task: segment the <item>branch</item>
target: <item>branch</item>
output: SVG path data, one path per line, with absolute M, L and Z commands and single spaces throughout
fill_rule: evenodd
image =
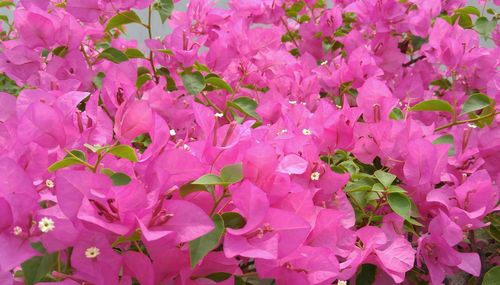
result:
M 423 55 L 418 57 L 414 59 L 413 59 L 406 63 L 402 64 L 403 67 L 408 67 L 417 62 L 426 58 L 426 57 L 427 56 Z

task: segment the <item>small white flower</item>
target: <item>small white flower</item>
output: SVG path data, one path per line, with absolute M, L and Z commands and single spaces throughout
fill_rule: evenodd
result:
M 289 100 L 289 104 L 293 105 L 297 104 L 297 101 L 293 100 Z
M 95 258 L 99 255 L 100 255 L 100 249 L 94 246 L 91 247 L 86 249 L 85 253 L 85 257 L 90 259 L 94 259 Z
M 304 135 L 310 135 L 313 133 L 308 129 L 303 129 L 302 132 Z
M 169 132 L 170 136 L 175 136 L 176 135 L 176 131 L 173 129 L 172 128 Z
M 343 280 L 338 280 L 338 281 L 337 285 L 347 285 L 347 281 Z
M 15 236 L 19 236 L 23 231 L 21 227 L 17 226 L 15 226 L 12 231 L 12 232 Z
M 184 150 L 189 151 L 190 151 L 190 149 L 189 145 L 185 144 L 184 143 L 183 148 Z
M 336 107 L 339 109 L 342 109 L 342 106 L 337 104 L 336 103 Z
M 320 173 L 318 172 L 313 172 L 310 177 L 311 179 L 311 180 L 315 181 L 319 180 L 320 176 Z
M 53 181 L 49 179 L 48 178 L 45 182 L 46 187 L 50 188 L 54 188 L 55 185 Z
M 478 127 L 474 124 L 469 123 L 468 126 L 469 127 L 474 129 Z
M 279 131 L 278 130 L 277 135 L 282 135 L 287 133 L 288 132 L 287 129 L 283 129 Z
M 323 66 L 327 64 L 328 64 L 328 60 L 326 60 L 320 63 L 322 64 L 319 65 Z
M 55 224 L 53 220 L 49 218 L 45 217 L 44 217 L 38 222 L 38 226 L 40 230 L 44 233 L 47 233 L 54 230 L 55 228 Z
M 223 113 L 215 113 L 215 115 L 214 116 L 218 118 L 222 118 L 224 116 Z

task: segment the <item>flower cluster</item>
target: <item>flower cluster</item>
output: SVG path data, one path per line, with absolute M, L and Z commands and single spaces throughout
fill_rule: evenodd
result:
M 271 0 L 231 0 L 225 8 L 210 0 L 190 0 L 185 11 L 175 10 L 176 0 L 20 0 L 18 4 L 3 0 L 0 9 L 12 9 L 13 20 L 0 15 L 0 91 L 0 284 L 204 284 L 441 284 L 445 282 L 489 282 L 500 279 L 498 249 L 500 239 L 499 192 L 497 182 L 500 178 L 500 123 L 496 103 L 500 98 L 498 15 L 486 0 L 479 1 L 479 9 L 465 4 L 466 0 Z M 173 30 L 165 38 L 153 38 L 152 17 L 158 12 L 163 25 Z M 131 24 L 143 29 L 149 38 L 140 42 L 123 37 Z M 146 18 L 138 16 L 138 10 L 145 10 Z

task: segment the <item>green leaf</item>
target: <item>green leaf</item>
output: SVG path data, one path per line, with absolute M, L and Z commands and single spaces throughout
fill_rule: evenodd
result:
M 224 220 L 224 225 L 226 228 L 239 229 L 244 227 L 246 223 L 245 219 L 238 213 L 234 212 L 226 212 L 222 214 L 223 222 Z
M 102 72 L 99 72 L 93 79 L 93 83 L 97 88 L 101 88 L 103 84 L 103 80 L 105 76 L 106 75 Z
M 106 49 L 99 54 L 98 58 L 103 59 L 107 59 L 115 63 L 119 63 L 123 62 L 128 61 L 128 58 L 124 53 L 117 49 L 110 47 Z
M 118 145 L 109 149 L 107 152 L 108 153 L 112 154 L 117 157 L 122 158 L 129 160 L 133 162 L 137 162 L 138 160 L 137 156 L 133 148 L 127 145 Z
M 392 210 L 399 215 L 407 220 L 410 219 L 411 213 L 412 204 L 408 196 L 402 193 L 396 193 L 398 192 L 394 193 L 390 193 L 388 196 L 388 202 Z
M 489 106 L 491 103 L 491 99 L 486 95 L 481 93 L 477 93 L 469 96 L 465 102 L 462 107 L 462 114 L 464 114 L 477 111 Z
M 15 3 L 8 1 L 0 1 L 0 8 L 3 7 L 11 6 L 15 7 Z
M 405 193 L 408 192 L 404 189 L 400 187 L 395 185 L 390 185 L 392 186 L 388 187 L 387 192 L 392 193 Z
M 483 279 L 482 285 L 497 285 L 499 284 L 500 276 L 500 266 L 495 266 L 486 272 Z
M 490 21 L 485 17 L 479 17 L 476 22 L 474 26 L 474 29 L 484 37 L 489 37 L 489 36 L 493 31 L 496 27 L 497 23 L 496 19 L 494 19 Z
M 435 86 L 441 87 L 440 88 L 445 90 L 449 89 L 452 85 L 452 84 L 448 79 L 444 78 L 440 79 L 438 79 L 431 82 L 430 81 L 430 85 Z
M 191 73 L 187 72 L 182 72 L 181 76 L 183 83 L 183 84 L 186 89 L 190 94 L 195 95 L 199 94 L 205 87 L 206 86 L 205 79 L 201 73 L 199 72 L 195 72 Z
M 361 269 L 358 274 L 356 280 L 356 285 L 372 285 L 375 280 L 376 272 L 377 268 L 375 265 L 369 264 L 362 264 Z
M 88 149 L 94 153 L 99 153 L 107 148 L 107 147 L 103 146 L 105 147 L 98 145 L 92 145 L 85 143 L 84 146 Z
M 404 115 L 400 108 L 395 107 L 397 108 L 393 108 L 389 116 L 391 119 L 398 120 L 402 120 L 404 117 Z
M 156 51 L 169 55 L 174 55 L 174 54 L 171 50 L 167 49 L 160 49 Z
M 205 278 L 209 279 L 218 283 L 228 279 L 232 276 L 232 274 L 225 272 L 217 272 L 210 274 L 204 277 Z
M 208 192 L 208 189 L 203 185 L 189 183 L 184 185 L 179 189 L 180 196 L 183 198 L 191 193 L 200 192 L 205 191 L 203 192 Z
M 478 17 L 482 16 L 481 15 L 481 13 L 478 8 L 477 8 L 473 6 L 468 6 L 455 10 L 456 13 L 461 13 L 465 14 L 476 15 Z
M 136 230 L 132 235 L 128 236 L 120 236 L 112 243 L 112 247 L 116 247 L 118 245 L 123 243 L 137 241 L 141 240 L 141 234 L 139 230 Z
M 106 26 L 105 31 L 109 31 L 114 28 L 118 27 L 125 24 L 136 23 L 142 23 L 140 18 L 134 11 L 130 10 L 131 11 L 125 11 L 118 14 L 109 20 Z
M 151 80 L 151 75 L 147 73 L 144 73 L 137 77 L 136 84 L 136 88 L 139 89 L 150 80 Z
M 258 121 L 262 121 L 262 120 L 258 114 L 257 115 L 256 109 L 258 105 L 257 104 L 252 98 L 246 97 L 239 97 L 234 100 L 227 103 L 230 106 L 236 109 L 246 115 L 258 120 Z
M 213 217 L 215 228 L 210 232 L 205 235 L 198 238 L 194 240 L 189 242 L 189 248 L 190 260 L 191 268 L 193 268 L 210 252 L 217 247 L 222 236 L 225 230 L 223 218 L 218 214 Z
M 61 57 L 65 57 L 65 56 L 68 52 L 68 47 L 64 46 L 60 46 L 56 48 L 51 52 L 55 55 Z
M 211 71 L 209 67 L 196 61 L 193 65 L 194 69 L 198 71 L 203 72 L 211 73 Z
M 112 179 L 113 185 L 118 186 L 128 185 L 131 181 L 131 178 L 127 175 L 126 174 L 121 172 L 118 172 L 113 174 L 109 177 Z
M 67 158 L 77 158 L 81 160 L 86 162 L 87 161 L 85 153 L 79 150 L 72 150 L 64 157 Z
M 393 182 L 396 178 L 396 176 L 390 173 L 385 172 L 381 170 L 377 170 L 374 174 L 377 179 L 386 187 L 389 187 Z
M 237 164 L 228 165 L 221 169 L 220 176 L 221 180 L 225 183 L 230 184 L 236 183 L 242 180 L 243 178 L 242 168 L 242 164 L 241 163 L 237 163 Z
M 429 100 L 421 102 L 415 105 L 411 108 L 414 111 L 443 111 L 447 112 L 452 113 L 454 112 L 453 108 L 447 101 L 436 99 L 431 99 L 433 100 Z
M 77 165 L 78 164 L 83 165 L 83 163 L 80 159 L 74 158 L 66 158 L 54 163 L 54 164 L 48 167 L 48 171 L 50 172 L 54 172 L 60 169 L 68 167 L 73 165 Z
M 206 174 L 192 182 L 191 184 L 198 185 L 220 185 L 224 184 L 224 183 L 220 177 L 216 175 L 212 174 Z
M 375 192 L 385 192 L 385 187 L 380 183 L 375 183 L 372 187 L 372 189 L 371 190 Z
M 455 155 L 455 149 L 454 138 L 452 135 L 446 134 L 448 135 L 444 135 L 436 139 L 431 143 L 436 144 L 450 144 L 451 146 L 449 150 L 448 151 L 448 156 L 452 156 Z
M 232 88 L 227 82 L 222 79 L 218 77 L 208 77 L 206 78 L 205 79 L 206 83 L 210 84 L 211 85 L 217 89 L 221 89 L 225 90 L 230 93 L 234 93 L 233 89 Z
M 124 51 L 125 55 L 129 58 L 145 58 L 144 54 L 140 50 L 133 48 L 129 48 Z
M 154 9 L 158 11 L 162 23 L 165 23 L 166 20 L 170 18 L 174 8 L 174 4 L 172 0 L 157 0 L 154 5 Z
M 47 253 L 42 256 L 36 256 L 28 260 L 21 264 L 21 267 L 23 271 L 25 284 L 30 285 L 34 284 L 42 280 L 48 273 L 52 272 L 56 263 L 57 257 L 56 253 L 50 254 Z

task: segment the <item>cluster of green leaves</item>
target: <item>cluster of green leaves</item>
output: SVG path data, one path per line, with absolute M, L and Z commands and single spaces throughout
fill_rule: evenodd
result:
M 16 82 L 3 73 L 0 73 L 0 92 L 3 92 L 8 93 L 15 96 L 18 96 L 22 89 L 22 88 L 17 85 Z
M 360 226 L 381 220 L 382 216 L 376 215 L 376 211 L 383 205 L 387 205 L 397 214 L 404 218 L 407 223 L 419 226 L 422 225 L 415 219 L 419 216 L 417 208 L 408 195 L 406 190 L 402 188 L 396 176 L 383 170 L 382 166 L 376 161 L 371 165 L 364 164 L 347 152 L 339 150 L 333 156 L 323 157 L 321 159 L 329 164 L 331 169 L 338 173 L 350 173 L 350 179 L 344 189 L 355 208 L 357 220 Z M 366 209 L 375 209 L 371 211 L 366 211 Z
M 62 159 L 52 164 L 48 169 L 50 172 L 76 165 L 84 166 L 94 172 L 97 171 L 100 161 L 104 158 L 105 155 L 110 154 L 120 158 L 129 160 L 136 163 L 138 159 L 134 149 L 127 145 L 122 145 L 102 146 L 85 144 L 85 147 L 92 152 L 97 154 L 97 159 L 94 165 L 90 164 L 87 159 L 86 154 L 80 150 L 76 150 L 67 151 L 67 155 Z M 129 176 L 121 172 L 115 172 L 112 170 L 107 168 L 103 168 L 99 171 L 109 177 L 115 186 L 120 186 L 129 184 L 131 180 Z
M 458 23 L 462 27 L 466 29 L 473 29 L 475 30 L 487 40 L 496 27 L 499 16 L 492 8 L 488 9 L 487 13 L 493 16 L 489 19 L 479 11 L 479 9 L 473 6 L 465 6 L 467 7 L 460 8 L 456 10 L 450 15 L 442 15 L 441 17 L 451 24 Z M 474 23 L 473 18 L 476 18 Z
M 433 111 L 446 112 L 452 115 L 453 120 L 452 125 L 470 122 L 481 128 L 492 123 L 494 121 L 496 101 L 485 94 L 478 92 L 476 92 L 469 95 L 461 107 L 461 111 L 460 113 L 447 101 L 439 99 L 432 99 L 420 102 L 411 108 L 412 111 Z M 433 81 L 433 84 L 440 86 L 442 88 L 449 88 L 448 82 L 445 78 L 437 81 Z M 461 116 L 466 114 L 470 120 L 460 121 L 456 120 L 457 116 Z
M 32 246 L 34 249 L 40 253 L 40 256 L 36 256 L 22 263 L 21 266 L 22 271 L 16 271 L 16 277 L 23 277 L 25 284 L 30 285 L 35 284 L 39 282 L 52 282 L 56 280 L 50 274 L 55 267 L 57 267 L 58 257 L 58 253 L 48 253 L 41 243 L 33 243 Z

